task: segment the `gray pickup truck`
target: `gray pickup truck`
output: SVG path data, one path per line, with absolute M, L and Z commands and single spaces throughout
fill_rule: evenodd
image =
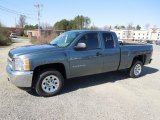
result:
M 151 58 L 153 49 L 152 45 L 143 44 L 119 44 L 117 37 L 115 33 L 110 31 L 102 31 L 80 30 L 76 30 L 72 31 L 69 31 L 62 34 L 48 44 L 40 45 L 34 45 L 21 47 L 10 50 L 8 56 L 8 64 L 6 68 L 8 75 L 8 80 L 10 81 L 18 87 L 27 88 L 25 87 L 34 88 L 31 90 L 35 90 L 38 95 L 43 96 L 52 96 L 58 94 L 62 90 L 64 83 L 67 79 L 77 77 L 107 72 L 111 71 L 115 71 L 124 69 L 128 69 L 129 76 L 135 78 L 139 77 L 142 73 L 143 65 L 149 64 L 152 60 Z

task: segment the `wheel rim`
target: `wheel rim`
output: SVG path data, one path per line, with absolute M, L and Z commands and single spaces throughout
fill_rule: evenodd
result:
M 42 82 L 41 87 L 42 85 L 42 90 L 47 93 L 52 93 L 56 91 L 59 87 L 59 82 L 60 84 L 59 79 L 59 78 L 54 75 L 48 75 L 50 76 L 45 77 Z
M 137 76 L 141 74 L 142 68 L 140 64 L 137 64 L 134 69 L 134 74 Z

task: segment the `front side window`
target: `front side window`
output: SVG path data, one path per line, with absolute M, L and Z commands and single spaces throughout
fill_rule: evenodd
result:
M 85 43 L 88 50 L 95 49 L 99 48 L 99 42 L 98 37 L 98 33 L 88 33 L 86 34 L 80 38 L 79 43 Z
M 112 34 L 108 33 L 103 33 L 103 38 L 106 50 L 107 49 L 114 48 L 114 40 Z

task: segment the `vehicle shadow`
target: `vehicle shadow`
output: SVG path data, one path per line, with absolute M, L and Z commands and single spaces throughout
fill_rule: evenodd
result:
M 124 80 L 125 80 L 130 77 L 129 76 L 127 70 L 121 70 L 119 71 L 111 72 L 95 75 L 83 77 L 76 78 L 67 80 L 65 84 L 65 86 L 62 92 L 60 93 L 62 94 L 74 91 L 79 89 L 86 88 L 88 87 L 102 84 L 112 82 L 112 83 L 117 81 Z M 146 75 L 155 73 L 159 71 L 158 69 L 144 66 L 143 72 L 141 77 L 145 76 Z
M 109 72 L 107 73 L 99 74 L 88 76 L 76 78 L 70 79 L 65 81 L 65 86 L 63 90 L 62 90 L 60 94 L 63 94 L 78 90 L 79 89 L 88 88 L 86 87 L 94 86 L 106 83 L 113 82 L 111 83 L 122 80 L 127 80 L 125 79 L 129 78 L 127 71 L 128 70 L 121 70 L 119 71 Z M 159 70 L 155 68 L 147 67 L 145 66 L 141 77 L 145 76 L 146 75 L 155 73 L 159 71 Z M 31 91 L 26 91 L 30 94 L 34 96 L 37 96 L 38 97 L 36 93 Z

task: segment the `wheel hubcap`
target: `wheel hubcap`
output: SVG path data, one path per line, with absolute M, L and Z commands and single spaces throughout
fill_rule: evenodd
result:
M 42 88 L 42 90 L 47 93 L 51 93 L 57 90 L 59 86 L 59 81 L 58 77 L 57 77 L 54 75 L 50 75 L 46 77 L 45 77 L 42 82 L 42 86 L 41 84 Z
M 140 75 L 140 74 L 142 70 L 142 68 L 140 64 L 137 64 L 134 69 L 134 73 L 136 76 Z

